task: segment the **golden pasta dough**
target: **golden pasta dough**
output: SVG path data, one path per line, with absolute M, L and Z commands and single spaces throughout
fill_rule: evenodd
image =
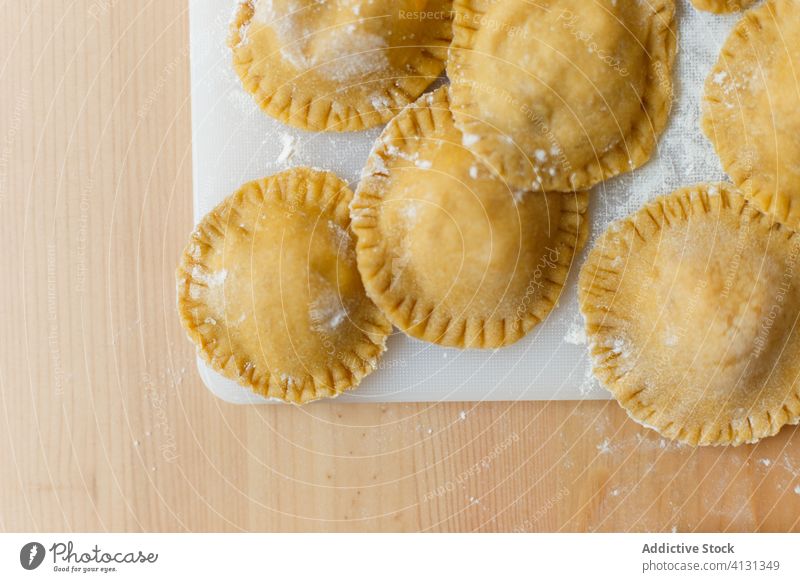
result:
M 586 324 L 595 374 L 632 418 L 670 438 L 694 445 L 743 444 L 776 434 L 784 425 L 800 421 L 800 292 L 800 236 L 756 208 L 728 184 L 693 186 L 654 200 L 633 215 L 610 226 L 591 251 L 579 278 L 579 302 Z
M 358 263 L 368 293 L 395 326 L 413 336 L 437 344 L 465 348 L 494 348 L 516 342 L 547 316 L 559 300 L 577 249 L 581 248 L 588 234 L 585 214 L 588 203 L 587 193 L 552 194 L 514 191 L 462 145 L 462 134 L 455 128 L 444 87 L 408 107 L 388 125 L 368 161 L 352 206 L 353 229 L 356 234 Z
M 348 210 L 352 194 L 343 181 L 331 173 L 297 167 L 244 185 L 199 222 L 183 255 L 177 273 L 179 313 L 184 326 L 203 359 L 217 371 L 264 396 L 299 403 L 337 395 L 352 388 L 376 367 L 392 327 L 366 295 L 357 268 Z
M 250 0 L 241 4 L 233 23 L 229 43 L 233 51 L 234 66 L 246 90 L 251 93 L 266 113 L 292 126 L 315 131 L 354 131 L 385 123 L 404 106 L 413 100 L 442 73 L 452 33 L 450 0 L 334 0 L 323 2 L 315 0 Z
M 576 191 L 590 188 L 603 180 L 634 169 L 647 162 L 667 121 L 672 99 L 672 71 L 676 40 L 673 28 L 674 0 L 635 1 L 631 0 L 545 0 L 533 2 L 522 0 L 455 0 L 454 36 L 447 68 L 451 81 L 451 105 L 458 128 L 464 133 L 464 142 L 511 184 L 521 190 Z

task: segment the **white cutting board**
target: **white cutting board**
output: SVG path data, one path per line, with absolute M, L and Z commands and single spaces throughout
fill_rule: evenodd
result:
M 290 128 L 264 115 L 241 87 L 231 65 L 231 55 L 226 43 L 229 22 L 237 4 L 235 0 L 190 0 L 194 202 L 194 214 L 196 222 L 243 183 L 295 165 L 308 165 L 334 171 L 354 188 L 371 147 L 382 128 L 359 133 L 337 134 L 313 134 Z M 394 331 L 378 370 L 365 379 L 356 392 L 342 396 L 339 401 L 386 402 L 557 400 L 606 399 L 608 395 L 591 376 L 582 320 L 577 307 L 576 280 L 587 251 L 577 259 L 559 306 L 545 321 L 517 344 L 497 351 L 458 350 L 429 345 Z M 592 233 L 587 249 L 610 222 L 639 208 L 646 200 L 696 182 L 724 180 L 725 176 L 711 147 L 698 128 L 703 81 L 737 16 L 717 16 L 695 12 L 687 0 L 678 0 L 679 46 L 675 84 L 676 97 L 670 122 L 652 161 L 641 169 L 594 188 L 590 210 Z M 216 374 L 198 359 L 199 372 L 209 389 L 225 401 L 245 404 L 269 401 Z

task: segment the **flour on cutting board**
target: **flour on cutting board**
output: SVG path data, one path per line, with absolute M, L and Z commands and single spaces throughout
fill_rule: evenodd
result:
M 390 337 L 385 359 L 404 364 L 381 367 L 366 379 L 357 392 L 340 397 L 344 400 L 377 402 L 392 401 L 588 399 L 608 398 L 591 373 L 583 324 L 577 305 L 576 276 L 589 248 L 610 222 L 632 213 L 650 199 L 694 183 L 724 180 L 725 176 L 712 147 L 700 131 L 700 102 L 705 78 L 738 15 L 718 16 L 694 10 L 687 0 L 678 1 L 679 37 L 675 76 L 675 98 L 670 121 L 651 162 L 633 172 L 605 182 L 592 190 L 590 208 L 591 235 L 585 252 L 576 258 L 566 289 L 552 315 L 518 344 L 496 351 L 459 351 L 426 344 L 396 333 Z M 236 1 L 194 0 L 190 6 L 195 218 L 199 219 L 242 183 L 274 173 L 290 166 L 307 165 L 334 171 L 355 188 L 370 151 L 382 128 L 354 133 L 310 133 L 281 124 L 262 113 L 242 87 L 232 67 L 227 41 L 229 23 L 236 6 Z M 219 397 L 236 402 L 259 402 L 264 401 L 199 364 L 204 381 Z M 337 312 L 314 307 L 327 326 L 337 324 Z M 425 169 L 430 161 L 418 158 L 413 162 Z
M 672 192 L 681 187 L 703 182 L 716 182 L 725 180 L 726 176 L 712 145 L 700 130 L 701 102 L 705 80 L 716 59 L 729 31 L 741 15 L 715 15 L 694 10 L 687 0 L 678 1 L 676 20 L 679 24 L 679 38 L 673 86 L 674 100 L 669 123 L 657 147 L 657 152 L 649 163 L 635 171 L 608 181 L 592 190 L 596 200 L 600 202 L 600 208 L 593 216 L 596 225 L 605 226 L 609 221 L 622 218 L 634 212 L 655 196 Z M 603 231 L 594 228 L 596 235 Z

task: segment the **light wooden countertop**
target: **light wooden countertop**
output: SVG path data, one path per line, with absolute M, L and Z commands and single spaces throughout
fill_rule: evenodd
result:
M 114 0 L 3 3 L 0 7 L 0 103 L 0 378 L 0 530 L 214 531 L 219 530 L 594 530 L 719 531 L 800 529 L 800 438 L 794 426 L 756 446 L 698 450 L 675 446 L 630 421 L 615 403 L 535 403 L 376 405 L 318 404 L 301 409 L 287 406 L 237 407 L 218 402 L 201 384 L 194 365 L 194 351 L 179 327 L 175 307 L 174 267 L 191 227 L 191 149 L 187 1 L 133 2 Z

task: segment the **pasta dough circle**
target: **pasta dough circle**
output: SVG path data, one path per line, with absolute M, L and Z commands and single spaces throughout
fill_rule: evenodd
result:
M 631 216 L 608 227 L 591 252 L 579 278 L 579 299 L 590 343 L 595 374 L 632 418 L 670 438 L 694 445 L 743 444 L 776 434 L 784 425 L 800 421 L 800 388 L 796 363 L 800 354 L 800 236 L 754 207 L 730 185 L 698 185 L 655 200 Z
M 202 219 L 192 234 L 177 271 L 178 305 L 181 321 L 202 358 L 218 372 L 265 396 L 300 404 L 326 396 L 332 397 L 354 387 L 375 368 L 392 326 L 366 296 L 356 265 L 354 244 L 349 231 L 348 204 L 353 196 L 346 183 L 331 173 L 304 168 L 297 168 L 245 184 Z
M 353 229 L 356 234 L 358 263 L 368 294 L 396 326 L 412 336 L 438 344 L 463 348 L 493 348 L 516 342 L 548 315 L 558 301 L 577 249 L 585 243 L 587 225 L 584 216 L 588 202 L 587 193 L 569 194 L 529 192 L 519 196 L 463 146 L 461 133 L 455 128 L 444 87 L 406 108 L 387 126 L 369 159 L 352 205 Z
M 441 74 L 452 34 L 451 21 L 451 0 L 402 0 L 397 2 L 356 0 L 336 0 L 328 2 L 313 0 L 251 0 L 241 4 L 231 26 L 230 45 L 233 51 L 233 64 L 246 90 L 251 93 L 265 112 L 285 123 L 303 129 L 319 131 L 356 131 L 385 123 L 401 108 L 412 101 Z
M 589 188 L 601 181 L 640 166 L 649 159 L 659 136 L 666 124 L 672 101 L 671 71 L 675 53 L 675 37 L 671 29 L 674 15 L 674 0 L 655 0 L 648 2 L 601 0 L 545 0 L 533 3 L 522 0 L 455 0 L 454 36 L 447 68 L 452 82 L 451 98 L 456 124 L 465 134 L 468 145 L 517 188 L 550 191 L 575 191 Z
M 791 227 L 800 227 L 800 117 L 800 83 L 797 78 L 800 67 L 800 4 L 793 0 L 771 0 L 747 12 L 736 25 L 723 46 L 719 59 L 706 80 L 702 128 L 713 144 L 726 171 L 745 196 L 751 199 L 761 210 L 771 213 Z

